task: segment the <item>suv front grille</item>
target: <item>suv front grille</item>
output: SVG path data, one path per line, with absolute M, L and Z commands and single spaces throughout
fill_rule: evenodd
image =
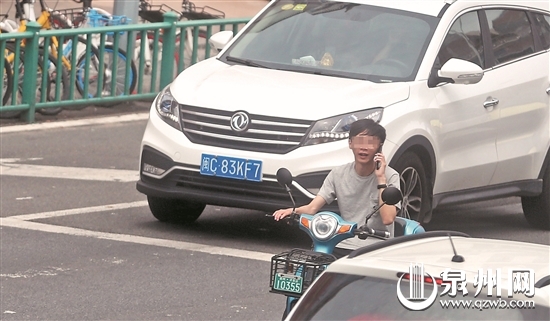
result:
M 232 130 L 230 126 L 230 120 L 234 112 L 202 108 L 184 105 L 180 105 L 181 109 L 181 117 L 184 133 L 192 142 L 200 144 L 243 150 L 283 154 L 297 148 L 312 123 L 311 121 L 266 116 L 250 114 L 250 124 L 247 130 L 243 132 L 237 132 Z

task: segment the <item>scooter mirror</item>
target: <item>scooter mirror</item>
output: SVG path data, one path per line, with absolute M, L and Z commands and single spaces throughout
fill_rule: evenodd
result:
M 395 187 L 390 186 L 390 187 L 385 188 L 381 195 L 382 199 L 385 203 L 386 204 L 390 205 L 394 205 L 402 201 L 403 196 L 402 195 L 401 191 Z
M 293 178 L 291 173 L 288 169 L 284 168 L 279 168 L 276 174 L 277 180 L 280 185 L 284 187 L 287 186 L 288 188 L 292 184 Z

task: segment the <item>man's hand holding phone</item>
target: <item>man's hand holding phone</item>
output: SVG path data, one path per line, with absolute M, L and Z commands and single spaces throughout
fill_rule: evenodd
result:
M 382 173 L 386 172 L 382 169 L 383 166 L 385 170 L 386 164 L 385 159 L 383 154 L 381 153 L 376 153 L 374 159 L 374 161 L 376 165 L 376 169 L 377 173 L 379 171 Z
M 385 158 L 382 152 L 382 145 L 380 145 L 373 159 L 375 163 L 375 168 L 376 174 L 377 176 L 384 175 L 385 175 L 385 169 L 386 165 Z

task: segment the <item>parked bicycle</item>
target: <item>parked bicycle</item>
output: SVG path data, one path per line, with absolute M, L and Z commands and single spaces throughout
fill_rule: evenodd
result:
M 7 60 L 5 59 L 1 59 L 0 62 L 0 70 L 2 77 L 2 87 L 1 91 L 2 101 L 1 99 L 2 105 L 6 105 L 11 95 L 11 91 L 13 86 L 13 76 L 11 66 Z
M 185 32 L 178 31 L 176 35 L 176 52 L 174 58 L 174 72 L 184 69 L 197 62 L 216 55 L 217 51 L 213 48 L 207 51 L 207 30 L 202 28 L 185 28 Z M 177 10 L 165 4 L 156 5 L 148 0 L 140 0 L 139 13 L 142 23 L 152 22 L 150 23 L 163 22 L 165 12 L 173 12 L 177 14 L 179 21 L 192 20 L 221 19 L 225 18 L 225 13 L 219 10 L 209 6 L 197 7 L 194 3 L 187 0 L 182 0 L 182 10 Z M 163 40 L 162 35 L 156 36 L 154 32 L 147 32 L 148 45 L 141 45 L 141 39 L 142 35 L 138 33 L 135 45 L 134 59 L 138 61 L 143 58 L 144 69 L 146 74 L 151 72 L 153 59 L 152 55 L 155 45 L 158 45 L 157 60 L 160 61 L 162 57 L 162 44 Z M 184 47 L 182 51 L 180 45 L 183 41 Z M 183 53 L 183 57 L 180 57 L 180 53 Z M 194 34 L 198 35 L 196 40 Z
M 135 62 L 130 58 L 130 66 L 128 72 L 126 67 L 128 58 L 126 51 L 120 47 L 115 48 L 115 44 L 111 40 L 107 40 L 102 48 L 101 47 L 101 34 L 91 34 L 92 39 L 91 44 L 98 52 L 102 49 L 102 54 L 105 73 L 101 84 L 94 80 L 99 79 L 99 66 L 94 66 L 90 71 L 90 90 L 86 93 L 86 97 L 90 98 L 97 97 L 97 93 L 101 92 L 101 96 L 117 96 L 125 94 L 129 94 L 133 92 L 137 83 L 137 75 Z M 129 23 L 130 19 L 126 16 L 122 15 L 113 15 L 107 11 L 99 8 L 92 7 L 92 0 L 72 0 L 77 3 L 82 3 L 82 7 L 58 10 L 55 11 L 57 14 L 52 24 L 56 28 L 67 28 L 69 25 L 73 27 L 98 27 L 118 25 L 123 25 Z M 88 65 L 82 55 L 79 55 L 79 59 L 76 65 L 81 72 L 79 79 L 83 80 L 85 66 Z M 113 33 L 108 33 L 109 38 L 115 37 Z M 99 64 L 93 58 L 92 64 Z M 78 85 L 84 86 L 83 81 Z M 113 53 L 117 51 L 117 56 Z
M 69 88 L 67 67 L 70 68 L 70 63 L 65 60 L 61 60 L 65 68 L 61 67 L 57 68 L 57 48 L 59 45 L 57 38 L 53 37 L 47 46 L 50 49 L 49 53 L 43 46 L 39 52 L 39 69 L 38 73 L 43 77 L 42 82 L 38 81 L 37 84 L 43 83 L 47 85 L 48 91 L 37 95 L 37 101 L 43 102 L 45 101 L 64 100 L 68 98 Z M 34 0 L 15 0 L 16 16 L 19 20 L 19 24 L 16 31 L 14 28 L 13 21 L 8 19 L 7 13 L 4 18 L 5 23 L 1 32 L 6 28 L 11 32 L 20 32 L 25 31 L 27 22 L 31 21 L 35 21 L 44 28 L 49 28 L 49 24 L 51 12 L 41 0 L 41 15 L 37 18 L 34 11 Z M 12 83 L 18 84 L 17 89 L 4 93 L 3 99 L 8 102 L 11 97 L 13 103 L 18 104 L 22 99 L 22 82 L 24 71 L 22 62 L 24 53 L 25 40 L 20 41 L 14 41 L 8 44 L 4 53 L 4 57 L 10 65 L 12 71 L 19 71 L 12 74 L 20 76 Z M 62 111 L 62 107 L 46 108 L 37 109 L 38 112 L 47 115 L 55 115 Z M 0 118 L 12 118 L 20 115 L 21 111 L 10 111 L 6 112 L 0 112 Z M 47 70 L 47 72 L 42 73 L 43 70 Z M 22 59 L 17 59 L 18 55 Z M 39 91 L 40 87 L 36 89 Z

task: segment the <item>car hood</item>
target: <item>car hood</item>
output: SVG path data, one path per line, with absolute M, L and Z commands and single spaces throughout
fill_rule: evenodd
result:
M 409 85 L 405 83 L 374 83 L 369 81 L 317 75 L 237 65 L 229 65 L 213 58 L 192 66 L 180 74 L 171 85 L 171 93 L 180 104 L 232 111 L 243 110 L 251 114 L 259 114 L 268 116 L 285 117 L 308 120 L 316 120 L 340 114 L 378 107 L 385 107 L 407 99 L 409 95 Z

